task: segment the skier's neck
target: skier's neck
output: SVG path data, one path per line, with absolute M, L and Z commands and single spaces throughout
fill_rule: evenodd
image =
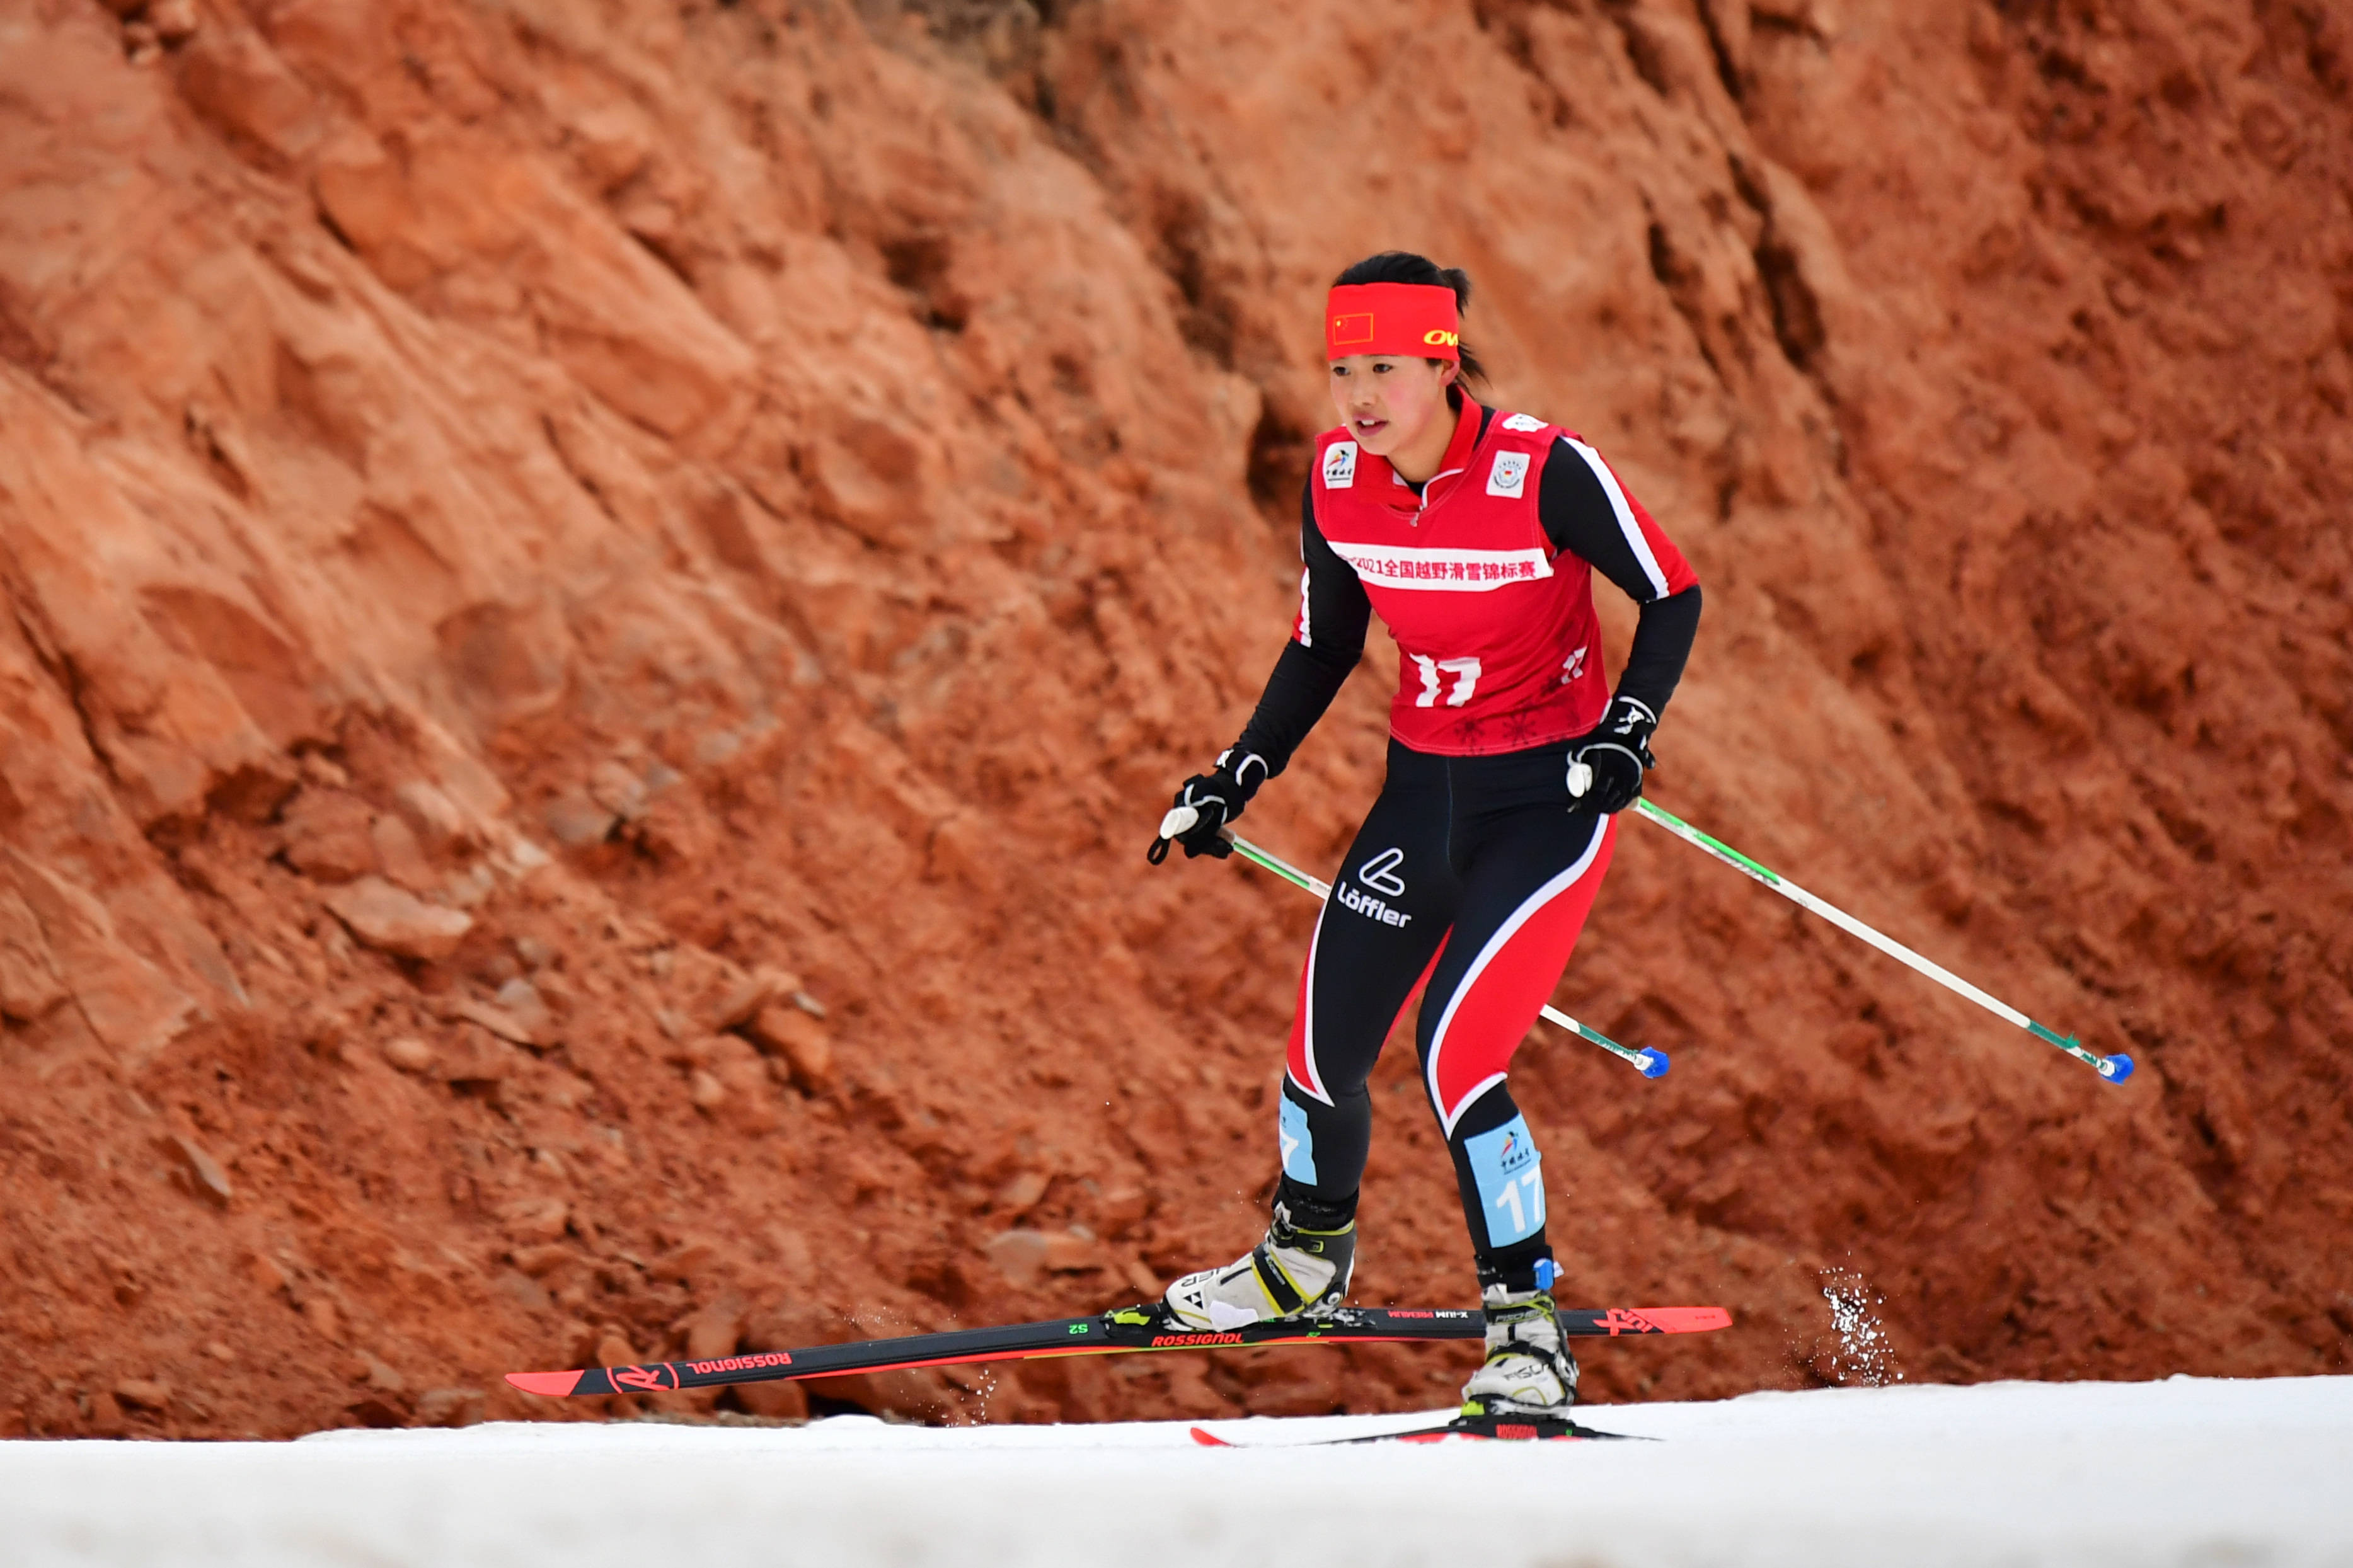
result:
M 1400 478 L 1418 489 L 1440 473 L 1455 437 L 1461 419 L 1461 411 L 1449 407 L 1440 417 L 1431 418 L 1411 440 L 1386 457 L 1390 466 Z
M 1425 484 L 1440 470 L 1453 432 L 1453 419 L 1434 422 L 1411 444 L 1389 455 L 1388 461 L 1397 473 L 1409 483 L 1418 488 Z

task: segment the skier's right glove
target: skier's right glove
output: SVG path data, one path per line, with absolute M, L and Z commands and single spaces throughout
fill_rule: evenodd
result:
M 1205 854 L 1222 858 L 1232 854 L 1232 846 L 1219 831 L 1239 816 L 1269 773 L 1264 759 L 1252 752 L 1237 758 L 1233 747 L 1219 756 L 1211 773 L 1189 777 L 1176 793 L 1146 857 L 1153 865 L 1165 861 L 1170 843 L 1181 845 L 1188 859 Z

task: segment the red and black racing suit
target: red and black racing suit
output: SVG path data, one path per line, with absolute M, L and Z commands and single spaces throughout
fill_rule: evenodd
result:
M 1540 1155 L 1505 1083 L 1510 1059 L 1562 973 L 1610 858 L 1616 822 L 1572 801 L 1565 782 L 1570 742 L 1597 726 L 1609 700 L 1589 583 L 1596 568 L 1642 606 L 1619 692 L 1661 714 L 1677 685 L 1695 635 L 1702 595 L 1689 565 L 1590 447 L 1558 427 L 1465 401 L 1446 458 L 1427 485 L 1412 486 L 1336 429 L 1320 439 L 1301 515 L 1303 569 L 1299 621 L 1231 757 L 1279 773 L 1360 658 L 1370 614 L 1378 608 L 1403 655 L 1384 786 L 1342 864 L 1304 963 L 1281 1105 L 1282 1196 L 1298 1224 L 1329 1229 L 1352 1217 L 1370 1140 L 1369 1076 L 1383 1042 L 1418 985 L 1425 989 L 1416 1033 L 1425 1091 L 1448 1140 L 1483 1282 L 1531 1288 L 1537 1258 L 1548 1257 Z

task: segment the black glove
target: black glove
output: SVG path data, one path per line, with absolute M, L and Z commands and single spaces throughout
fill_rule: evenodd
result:
M 1239 816 L 1269 773 L 1264 760 L 1254 752 L 1236 758 L 1237 748 L 1231 748 L 1219 756 L 1211 773 L 1189 777 L 1176 794 L 1171 810 L 1163 817 L 1162 831 L 1147 852 L 1147 858 L 1155 866 L 1165 860 L 1170 842 L 1181 845 L 1188 859 L 1205 854 L 1222 858 L 1233 853 L 1231 844 L 1220 835 L 1220 829 Z M 1189 823 L 1181 814 L 1191 811 Z
M 1613 698 L 1599 726 L 1569 742 L 1567 786 L 1573 804 L 1608 816 L 1627 809 L 1641 795 L 1645 773 L 1656 764 L 1647 743 L 1657 725 L 1657 716 L 1640 700 L 1621 695 Z

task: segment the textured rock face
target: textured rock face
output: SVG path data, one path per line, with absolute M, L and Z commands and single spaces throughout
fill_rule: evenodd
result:
M 1240 867 L 1142 864 L 1164 792 L 1237 730 L 1286 626 L 1295 484 L 1320 408 L 1319 294 L 1347 259 L 1399 244 L 1469 266 L 1499 399 L 1572 424 L 1609 452 L 1707 581 L 1709 624 L 1660 744 L 1662 801 L 2049 1020 L 2143 1063 L 2119 1089 L 1634 825 L 1562 1005 L 1678 1062 L 1662 1083 L 1540 1032 L 1518 1075 L 1548 1150 L 1567 1290 L 1596 1301 L 1723 1300 L 1744 1327 L 1697 1344 L 1597 1349 L 1597 1395 L 1720 1394 L 1852 1374 L 1821 1287 L 1880 1298 L 1887 1352 L 1911 1378 L 2302 1372 L 2345 1366 L 2353 1184 L 2344 1056 L 2353 1038 L 2346 303 L 2353 298 L 2353 37 L 2326 7 L 2116 0 L 2067 7 L 1743 2 L 931 5 L 33 0 L 0 24 L 0 1073 L 7 1430 L 213 1434 L 538 1414 L 497 1372 L 1092 1309 L 1248 1245 L 1272 1167 L 1270 1100 L 1311 904 Z M 1442 1402 L 1462 1368 L 1426 1353 L 1378 1351 L 854 1379 L 817 1394 L 941 1420 L 1367 1408 Z M 1360 1295 L 1456 1300 L 1470 1288 L 1450 1177 L 1401 1051 L 1383 1065 Z M 1270 847 L 1328 865 L 1377 781 L 1387 645 L 1250 819 Z

